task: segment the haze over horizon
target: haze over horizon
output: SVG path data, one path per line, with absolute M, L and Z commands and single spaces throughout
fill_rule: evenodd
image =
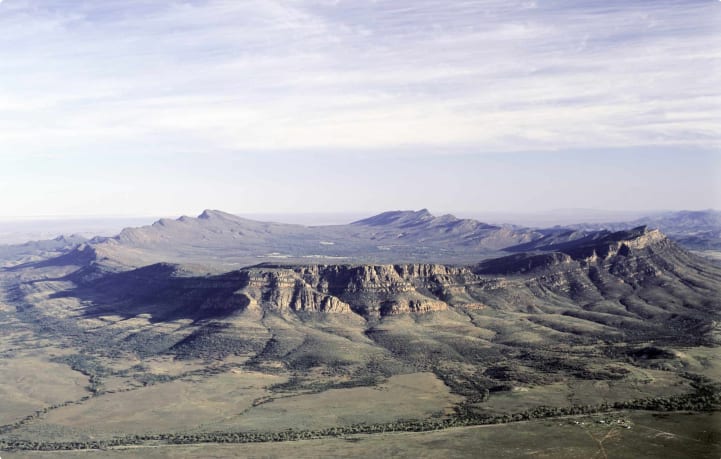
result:
M 615 212 L 721 208 L 721 65 L 721 2 L 709 0 L 679 1 L 468 1 L 447 3 L 435 0 L 362 3 L 326 0 L 233 2 L 218 0 L 156 2 L 145 0 L 91 2 L 7 0 L 0 2 L 0 192 L 4 198 L 0 218 L 23 216 L 194 215 L 207 207 L 240 214 L 339 213 L 372 214 L 383 210 L 426 208 L 457 213 L 532 213 L 547 209 L 607 209 Z

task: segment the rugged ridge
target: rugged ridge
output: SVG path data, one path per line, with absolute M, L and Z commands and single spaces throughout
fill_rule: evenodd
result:
M 622 342 L 630 343 L 656 341 L 686 345 L 711 345 L 721 343 L 721 269 L 681 248 L 659 232 L 640 227 L 629 231 L 603 232 L 554 246 L 552 250 L 515 254 L 467 265 L 450 265 L 434 263 L 364 264 L 260 264 L 216 275 L 202 274 L 184 265 L 161 263 L 130 270 L 109 269 L 91 245 L 73 252 L 75 256 L 54 260 L 54 264 L 88 262 L 65 277 L 19 284 L 14 295 L 27 300 L 23 309 L 33 322 L 48 323 L 50 327 L 75 327 L 77 323 L 87 323 L 89 328 L 69 334 L 99 340 L 123 350 L 210 357 L 249 352 L 289 362 L 308 362 L 306 354 L 290 354 L 292 349 L 312 347 L 320 335 L 307 331 L 309 327 L 332 335 L 340 323 L 356 331 L 341 335 L 365 347 L 369 339 L 395 354 L 411 355 L 413 361 L 427 359 L 428 352 L 437 352 L 446 359 L 467 361 L 467 352 L 485 356 L 491 338 L 494 344 L 523 347 L 528 340 L 571 343 Z M 53 288 L 46 307 L 36 307 L 39 287 Z M 153 331 L 139 331 L 137 323 L 159 324 Z M 42 277 L 45 269 L 56 269 L 51 259 L 38 272 Z M 458 334 L 472 333 L 476 338 L 460 338 Z M 155 344 L 150 348 L 142 344 L 149 340 Z M 106 329 L 107 320 L 117 324 Z M 67 303 L 77 306 L 64 310 Z
M 195 320 L 223 317 L 250 310 L 271 311 L 282 314 L 305 312 L 355 314 L 367 320 L 407 313 L 424 313 L 485 306 L 507 311 L 546 311 L 569 310 L 568 314 L 578 315 L 578 304 L 582 304 L 586 314 L 596 309 L 608 315 L 610 301 L 625 310 L 622 315 L 639 319 L 652 317 L 691 316 L 700 324 L 700 314 L 714 310 L 713 291 L 718 288 L 719 270 L 680 248 L 658 231 L 638 228 L 631 230 L 599 235 L 556 246 L 554 251 L 516 254 L 467 266 L 432 264 L 361 265 L 339 264 L 314 265 L 262 264 L 215 276 L 198 277 L 166 263 L 119 273 L 91 276 L 81 270 L 74 279 L 81 285 L 66 294 L 93 299 L 94 304 L 123 305 L 123 313 L 137 314 L 141 311 L 159 317 L 186 317 Z M 647 297 L 647 292 L 663 292 L 668 298 L 661 307 Z

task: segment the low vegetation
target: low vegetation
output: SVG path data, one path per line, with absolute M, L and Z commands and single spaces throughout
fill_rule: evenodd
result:
M 480 416 L 460 407 L 455 415 L 444 418 L 400 421 L 380 424 L 362 424 L 335 427 L 318 430 L 292 430 L 268 433 L 258 432 L 213 432 L 195 433 L 132 435 L 106 440 L 97 440 L 82 442 L 49 442 L 25 440 L 0 440 L 0 449 L 11 451 L 52 451 L 86 449 L 103 449 L 120 446 L 163 443 L 170 444 L 229 443 L 281 442 L 344 436 L 358 434 L 368 434 L 392 432 L 424 432 L 466 426 L 499 424 L 568 416 L 588 415 L 623 410 L 641 410 L 662 412 L 685 411 L 708 411 L 721 409 L 721 386 L 697 375 L 689 375 L 695 382 L 696 389 L 694 393 L 671 397 L 663 397 L 635 400 L 610 404 L 584 405 L 564 407 L 551 407 L 541 406 L 519 413 L 511 413 L 498 416 Z

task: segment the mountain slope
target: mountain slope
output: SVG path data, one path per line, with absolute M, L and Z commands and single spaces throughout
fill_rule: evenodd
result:
M 218 211 L 206 210 L 198 218 L 182 217 L 176 220 L 162 219 L 150 226 L 125 229 L 117 236 L 96 241 L 91 244 L 106 260 L 129 266 L 141 266 L 158 262 L 202 263 L 228 267 L 282 259 L 294 262 L 321 262 L 329 260 L 344 260 L 363 263 L 404 262 L 471 262 L 498 252 L 502 248 L 537 239 L 541 234 L 531 230 L 492 226 L 472 220 L 462 220 L 449 215 L 435 217 L 426 210 L 389 212 L 346 225 L 306 226 L 254 221 Z
M 400 239 L 407 243 L 414 242 L 421 244 L 444 244 L 448 246 L 462 246 L 469 250 L 499 250 L 538 238 L 541 235 L 531 230 L 515 228 L 510 226 L 495 226 L 468 219 L 459 219 L 449 214 L 438 217 L 433 216 L 425 209 L 418 211 L 397 211 L 387 212 L 352 223 L 353 227 L 374 228 L 373 238 L 379 241 L 396 241 Z
M 22 244 L 6 245 L 0 245 L 0 266 L 8 267 L 50 258 L 54 257 L 72 250 L 88 240 L 82 236 L 76 235 L 65 236 L 61 235 L 53 239 L 46 240 L 30 241 Z

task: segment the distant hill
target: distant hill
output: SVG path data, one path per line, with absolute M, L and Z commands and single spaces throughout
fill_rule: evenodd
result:
M 149 226 L 125 229 L 115 237 L 94 239 L 90 245 L 106 263 L 116 263 L 128 266 L 141 266 L 157 262 L 191 262 L 226 266 L 255 264 L 263 261 L 314 262 L 342 261 L 355 263 L 400 262 L 441 262 L 452 263 L 473 262 L 497 253 L 504 248 L 540 238 L 543 234 L 534 230 L 507 226 L 495 226 L 468 219 L 459 219 L 451 215 L 436 217 L 424 209 L 419 211 L 392 211 L 344 225 L 309 226 L 255 221 L 216 210 L 205 210 L 196 218 L 184 216 L 177 219 L 162 219 Z
M 61 255 L 77 247 L 88 240 L 84 237 L 79 235 L 61 236 L 48 240 L 30 241 L 22 244 L 8 245 L 0 245 L 0 266 L 12 266 L 50 258 Z
M 415 211 L 390 211 L 347 224 L 315 226 L 258 221 L 215 210 L 205 210 L 197 217 L 183 216 L 177 219 L 161 219 L 150 225 L 124 229 L 115 237 L 97 237 L 87 241 L 80 236 L 72 236 L 11 246 L 0 246 L 0 259 L 4 264 L 37 261 L 66 253 L 86 242 L 90 251 L 82 251 L 80 259 L 85 260 L 91 253 L 106 266 L 138 267 L 160 262 L 195 263 L 212 272 L 264 262 L 313 263 L 472 263 L 509 252 L 543 251 L 554 250 L 561 244 L 601 237 L 608 233 L 643 226 L 660 229 L 673 240 L 692 250 L 721 250 L 721 211 L 690 211 L 674 212 L 627 222 L 581 224 L 543 229 L 534 229 L 508 225 L 493 225 L 470 219 L 461 219 L 451 215 L 435 216 L 425 209 Z

